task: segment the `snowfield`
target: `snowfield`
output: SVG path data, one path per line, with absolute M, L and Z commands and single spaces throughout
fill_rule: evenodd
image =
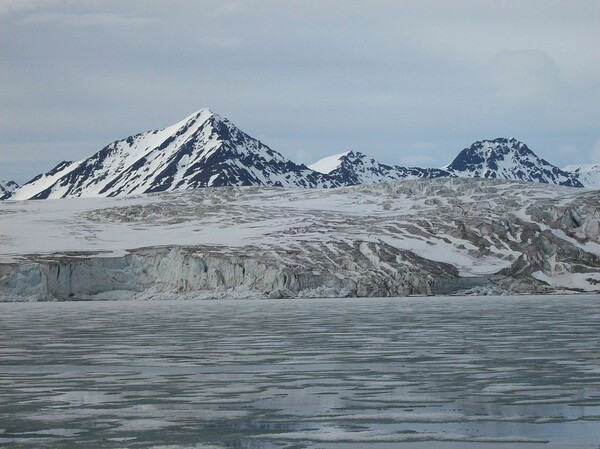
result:
M 334 189 L 291 189 L 256 187 L 222 187 L 114 198 L 82 198 L 36 201 L 5 201 L 0 203 L 0 300 L 109 299 L 256 297 L 265 298 L 331 296 L 402 296 L 410 294 L 600 292 L 600 191 L 505 180 L 439 178 L 382 183 Z

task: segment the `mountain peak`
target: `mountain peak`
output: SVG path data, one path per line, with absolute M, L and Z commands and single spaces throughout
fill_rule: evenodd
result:
M 213 112 L 210 108 L 205 107 L 198 110 L 192 114 L 188 116 L 186 120 L 200 120 L 204 121 L 209 118 L 213 116 L 217 116 L 217 114 Z
M 178 129 L 184 126 L 188 127 L 192 124 L 196 123 L 201 125 L 213 117 L 218 119 L 218 121 L 222 121 L 222 118 L 220 117 L 209 108 L 202 108 L 191 114 L 186 117 L 175 124 L 165 128 L 165 130 Z
M 93 155 L 81 161 L 61 164 L 51 171 L 35 178 L 16 191 L 12 198 L 19 199 L 34 199 L 107 196 L 120 196 L 207 187 L 230 186 L 336 187 L 335 181 L 288 160 L 280 154 L 240 130 L 232 123 L 204 107 L 175 124 L 162 129 L 141 133 L 111 143 Z
M 352 151 L 348 151 L 340 153 L 334 155 L 323 158 L 312 164 L 307 167 L 312 170 L 324 174 L 328 174 L 340 167 L 343 158 L 353 153 Z
M 4 186 L 17 189 L 7 194 L 0 191 L 0 199 L 9 197 L 16 200 L 77 197 L 116 196 L 222 186 L 334 187 L 407 179 L 449 177 L 474 177 L 508 179 L 556 184 L 577 187 L 598 185 L 600 181 L 597 169 L 565 171 L 536 156 L 525 144 L 514 138 L 501 137 L 478 141 L 461 151 L 452 163 L 442 169 L 397 166 L 383 164 L 358 151 L 350 150 L 322 159 L 308 167 L 297 164 L 237 128 L 234 124 L 207 108 L 202 108 L 175 124 L 162 129 L 140 133 L 109 144 L 93 155 L 80 161 L 60 163 L 53 169 L 36 177 L 20 188 L 10 185 Z
M 540 158 L 522 142 L 517 139 L 500 137 L 495 139 L 478 141 L 461 151 L 451 163 L 443 168 L 455 176 L 462 177 L 475 177 L 522 180 L 578 187 L 582 187 L 581 183 L 570 173 L 566 172 L 544 160 Z

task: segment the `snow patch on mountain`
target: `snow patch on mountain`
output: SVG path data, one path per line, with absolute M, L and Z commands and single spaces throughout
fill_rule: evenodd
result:
M 241 131 L 230 122 L 207 109 L 202 109 L 176 124 L 163 129 L 139 134 L 114 142 L 89 158 L 75 162 L 62 163 L 50 172 L 34 179 L 15 192 L 13 199 L 32 199 L 117 196 L 218 186 L 253 185 L 291 187 L 335 187 L 336 183 L 321 174 L 287 160 L 282 155 Z
M 498 138 L 491 140 L 485 140 L 476 142 L 469 147 L 462 150 L 452 163 L 441 168 L 458 177 L 473 177 L 516 180 L 530 181 L 576 187 L 584 187 L 571 173 L 566 172 L 535 155 L 525 144 L 515 139 Z
M 350 151 L 340 153 L 326 157 L 308 166 L 312 170 L 325 174 L 328 174 L 340 167 L 343 161 L 343 157 L 349 155 Z
M 113 142 L 92 156 L 78 161 L 64 161 L 48 172 L 40 175 L 10 193 L 0 191 L 0 198 L 17 200 L 84 197 L 108 197 L 225 186 L 267 186 L 303 188 L 327 188 L 401 180 L 449 177 L 474 177 L 530 181 L 576 187 L 600 188 L 600 171 L 595 168 L 575 168 L 573 172 L 562 170 L 535 155 L 525 144 L 514 139 L 501 138 L 477 142 L 461 151 L 452 163 L 441 169 L 397 166 L 384 164 L 360 152 L 348 151 L 322 159 L 309 167 L 297 164 L 240 130 L 230 122 L 208 109 L 202 109 L 177 123 L 163 129 L 141 133 Z
M 571 165 L 563 167 L 563 171 L 571 173 L 583 186 L 587 188 L 600 189 L 600 164 L 584 164 L 582 165 Z
M 331 159 L 325 158 L 326 164 L 321 164 L 321 160 L 315 164 L 334 169 L 327 172 L 331 177 L 335 178 L 340 185 L 351 185 L 368 184 L 405 179 L 433 178 L 451 176 L 447 172 L 437 169 L 410 167 L 392 166 L 383 164 L 368 156 L 360 152 L 351 151 L 337 155 Z

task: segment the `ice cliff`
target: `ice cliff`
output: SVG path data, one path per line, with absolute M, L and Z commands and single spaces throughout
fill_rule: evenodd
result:
M 326 190 L 293 190 L 249 187 L 217 188 L 119 198 L 73 199 L 30 202 L 7 201 L 0 204 L 0 301 L 55 300 L 248 297 L 271 298 L 314 296 L 402 296 L 410 294 L 600 292 L 600 192 L 566 187 L 512 181 L 444 178 L 393 182 Z

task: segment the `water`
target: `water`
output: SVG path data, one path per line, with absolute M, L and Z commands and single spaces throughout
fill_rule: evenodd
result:
M 511 297 L 311 300 L 130 302 L 0 304 L 0 447 L 21 448 L 364 448 L 600 448 L 600 297 L 581 297 Z

